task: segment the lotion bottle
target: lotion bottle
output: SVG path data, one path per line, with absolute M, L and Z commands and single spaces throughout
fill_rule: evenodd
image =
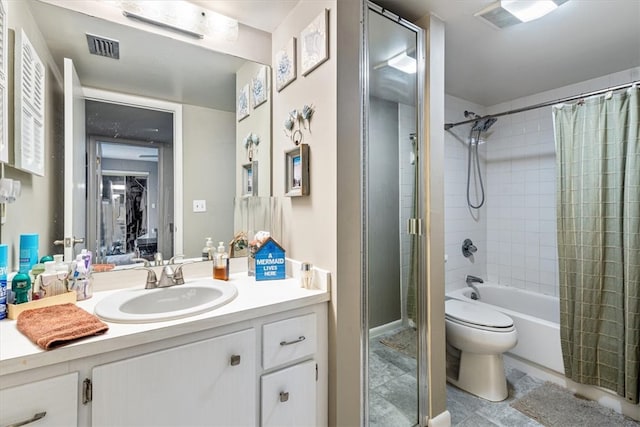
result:
M 206 240 L 205 245 L 202 251 L 202 261 L 211 260 L 214 258 L 214 245 L 211 237 L 207 237 Z
M 219 245 L 215 254 L 213 273 L 214 279 L 227 281 L 229 278 L 229 259 L 223 242 L 219 242 Z

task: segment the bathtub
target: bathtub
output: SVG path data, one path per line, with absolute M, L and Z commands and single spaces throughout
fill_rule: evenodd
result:
M 509 353 L 562 374 L 564 371 L 560 341 L 559 298 L 510 287 L 490 284 L 477 285 L 480 295 L 480 300 L 471 300 L 472 289 L 468 287 L 446 293 L 448 298 L 452 298 L 490 307 L 507 315 L 513 319 L 518 335 L 518 343 Z

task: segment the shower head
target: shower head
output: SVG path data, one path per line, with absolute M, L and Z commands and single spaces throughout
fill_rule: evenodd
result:
M 476 131 L 485 132 L 497 121 L 497 118 L 491 117 L 487 118 L 478 120 L 473 124 L 472 131 Z

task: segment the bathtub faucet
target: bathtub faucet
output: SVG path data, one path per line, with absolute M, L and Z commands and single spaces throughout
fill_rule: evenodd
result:
M 465 279 L 467 286 L 472 288 L 475 293 L 477 297 L 478 298 L 473 298 L 473 294 L 471 299 L 480 299 L 480 295 L 479 291 L 477 287 L 474 283 L 484 283 L 483 279 L 479 278 L 479 277 L 471 275 L 467 275 Z

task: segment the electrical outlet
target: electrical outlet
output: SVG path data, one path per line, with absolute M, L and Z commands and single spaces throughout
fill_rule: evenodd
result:
M 204 200 L 193 200 L 193 212 L 206 212 L 206 201 Z

